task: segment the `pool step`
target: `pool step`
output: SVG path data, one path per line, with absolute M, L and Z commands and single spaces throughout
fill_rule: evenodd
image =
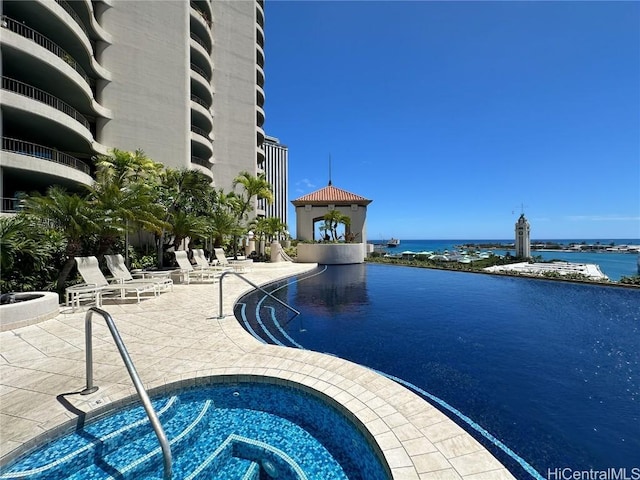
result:
M 230 457 L 224 464 L 219 466 L 214 473 L 205 475 L 198 477 L 198 480 L 210 479 L 211 480 L 228 480 L 232 479 L 243 480 L 259 480 L 260 476 L 260 468 L 258 464 L 249 460 L 232 457 Z
M 162 477 L 162 470 L 163 460 L 161 448 L 155 434 L 149 425 L 146 432 L 136 440 L 122 444 L 120 448 L 98 458 L 90 458 L 95 463 L 77 471 L 68 477 L 69 480 L 83 480 L 89 478 L 137 478 Z M 193 439 L 198 435 L 201 430 L 198 426 L 212 406 L 212 400 L 203 401 L 199 408 L 189 415 L 185 410 L 177 411 L 168 421 L 162 422 L 166 434 L 169 441 L 174 459 L 193 443 Z
M 28 478 L 32 480 L 47 480 L 59 478 L 60 470 L 71 474 L 93 462 L 94 458 L 107 455 L 147 433 L 152 429 L 142 406 L 125 411 L 107 421 L 100 422 L 100 436 L 94 435 L 96 429 L 94 425 L 85 426 L 83 435 L 70 437 L 65 449 L 61 448 L 59 443 L 51 447 L 56 450 L 51 453 L 49 462 L 35 465 L 14 474 L 4 474 L 1 478 Z M 169 421 L 177 412 L 181 401 L 176 395 L 165 400 L 154 404 L 159 418 L 162 423 Z

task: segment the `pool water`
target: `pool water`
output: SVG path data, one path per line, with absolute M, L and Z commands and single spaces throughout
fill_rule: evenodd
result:
M 640 464 L 640 290 L 635 289 L 383 265 L 368 264 L 321 267 L 317 272 L 271 285 L 268 289 L 302 313 L 297 317 L 258 291 L 242 299 L 236 313 L 244 327 L 262 341 L 334 354 L 390 375 L 425 397 L 471 433 L 520 479 L 546 478 L 552 469 L 597 470 L 626 467 L 629 473 Z
M 173 460 L 173 479 L 250 479 L 308 480 L 387 479 L 386 471 L 363 434 L 335 408 L 310 394 L 291 387 L 266 383 L 251 383 L 243 382 L 201 387 L 154 399 L 153 403 L 171 445 Z M 141 405 L 116 412 L 48 444 L 5 468 L 0 478 L 59 479 L 162 479 L 162 457 L 158 441 Z

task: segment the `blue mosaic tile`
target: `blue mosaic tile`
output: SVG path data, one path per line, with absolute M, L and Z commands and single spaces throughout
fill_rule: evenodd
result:
M 268 478 L 267 473 L 272 470 L 279 480 L 382 480 L 388 478 L 382 465 L 363 435 L 338 410 L 303 391 L 281 385 L 243 382 L 187 389 L 173 396 L 155 399 L 154 403 L 172 448 L 174 478 L 190 480 L 217 478 L 246 480 Z M 162 478 L 162 456 L 158 441 L 141 406 L 119 411 L 69 435 L 56 440 L 4 469 L 0 479 L 28 478 L 38 480 L 58 479 L 83 480 Z

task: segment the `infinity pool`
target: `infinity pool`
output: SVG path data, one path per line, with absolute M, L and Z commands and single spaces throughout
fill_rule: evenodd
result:
M 258 291 L 242 299 L 235 312 L 245 328 L 262 341 L 334 354 L 383 372 L 416 391 L 471 433 L 511 470 L 518 479 L 547 478 L 552 469 L 597 470 L 640 467 L 640 290 L 622 288 L 371 264 L 322 267 L 317 272 L 271 285 L 268 289 L 302 313 L 297 317 Z
M 200 479 L 287 480 L 388 480 L 387 471 L 360 430 L 332 405 L 305 391 L 288 386 L 265 383 L 239 382 L 196 388 L 154 399 L 153 403 L 169 439 L 173 457 L 173 478 L 184 480 Z M 161 479 L 163 474 L 160 448 L 142 406 L 118 411 L 48 444 L 5 469 L 0 479 L 57 479 L 88 480 L 113 478 L 128 479 Z

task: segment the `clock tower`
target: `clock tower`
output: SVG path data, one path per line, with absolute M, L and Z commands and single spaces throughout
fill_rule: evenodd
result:
M 523 213 L 521 215 L 515 225 L 515 255 L 519 258 L 530 258 L 530 226 Z

